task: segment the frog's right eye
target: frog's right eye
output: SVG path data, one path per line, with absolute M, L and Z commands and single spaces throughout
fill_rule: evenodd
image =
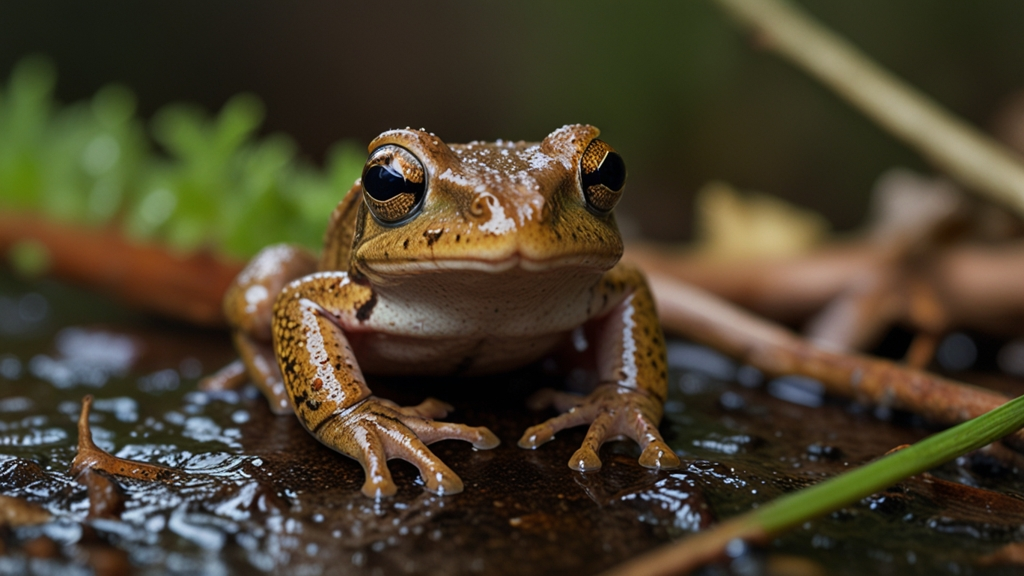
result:
M 598 214 L 606 214 L 612 210 L 621 196 L 626 177 L 626 167 L 620 155 L 605 142 L 595 139 L 586 148 L 580 160 L 580 183 L 588 206 Z
M 415 215 L 421 206 L 426 188 L 426 173 L 421 162 L 407 150 L 397 145 L 383 145 L 372 152 L 363 170 L 362 178 L 363 198 L 372 215 L 378 220 L 386 224 L 399 223 Z

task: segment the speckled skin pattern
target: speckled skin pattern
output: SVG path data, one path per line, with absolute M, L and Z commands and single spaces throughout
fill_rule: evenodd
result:
M 428 490 L 442 494 L 462 491 L 461 479 L 426 448 L 429 443 L 450 438 L 470 441 L 478 448 L 494 448 L 499 440 L 485 428 L 438 422 L 451 408 L 433 398 L 416 407 L 402 407 L 372 395 L 363 374 L 476 374 L 503 371 L 572 347 L 597 375 L 598 386 L 586 397 L 548 391 L 537 397 L 536 405 L 552 405 L 565 413 L 526 431 L 518 445 L 534 449 L 565 428 L 589 423 L 587 438 L 568 464 L 581 472 L 600 468 L 599 447 L 607 440 L 627 436 L 642 446 L 641 465 L 656 468 L 678 466 L 679 460 L 657 433 L 667 390 L 666 351 L 651 295 L 639 271 L 617 263 L 623 248 L 612 213 L 588 208 L 580 183 L 580 159 L 599 131 L 591 126 L 573 125 L 556 130 L 540 143 L 504 142 L 447 145 L 430 133 L 408 129 L 385 132 L 370 144 L 371 151 L 387 145 L 399 145 L 421 163 L 427 178 L 422 202 L 406 220 L 388 224 L 373 217 L 359 180 L 332 215 L 320 261 L 297 247 L 269 246 L 252 260 L 225 296 L 225 309 L 246 373 L 264 390 L 276 412 L 294 411 L 301 423 L 324 444 L 359 461 L 367 472 L 363 492 L 370 497 L 395 493 L 386 461 L 398 457 L 417 465 Z M 601 201 L 613 203 L 616 198 L 605 193 Z

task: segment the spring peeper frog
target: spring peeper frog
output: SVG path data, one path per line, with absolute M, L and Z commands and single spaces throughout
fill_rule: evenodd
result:
M 543 400 L 563 413 L 525 431 L 518 445 L 534 449 L 565 428 L 589 424 L 589 432 L 568 466 L 583 472 L 601 467 L 598 450 L 609 439 L 628 436 L 641 446 L 640 465 L 653 468 L 674 468 L 680 461 L 657 432 L 667 391 L 666 352 L 650 291 L 638 270 L 618 263 L 623 248 L 612 211 L 622 193 L 626 174 L 622 158 L 588 125 L 570 125 L 556 130 L 539 143 L 504 142 L 446 145 L 436 135 L 413 129 L 387 131 L 373 141 L 362 175 L 332 214 L 320 259 L 295 246 L 275 245 L 261 251 L 238 276 L 225 297 L 225 310 L 241 360 L 212 378 L 224 381 L 249 377 L 263 390 L 276 412 L 294 412 L 304 427 L 324 444 L 357 460 L 365 470 L 364 495 L 392 495 L 396 490 L 387 466 L 388 459 L 401 458 L 417 466 L 428 491 L 447 494 L 462 491 L 462 480 L 426 447 L 442 439 L 463 439 L 484 450 L 500 443 L 489 429 L 439 421 L 451 408 L 433 398 L 410 408 L 373 395 L 363 374 L 464 375 L 499 372 L 539 360 L 567 345 L 588 348 L 600 384 L 586 397 L 549 391 Z

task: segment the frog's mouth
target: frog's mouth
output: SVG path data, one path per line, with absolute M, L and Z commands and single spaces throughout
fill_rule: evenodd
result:
M 564 269 L 577 269 L 601 274 L 613 267 L 618 260 L 617 256 L 613 258 L 592 254 L 580 255 L 573 254 L 541 259 L 531 258 L 518 253 L 503 258 L 495 259 L 475 258 L 396 260 L 365 262 L 367 271 L 382 276 L 393 276 L 452 271 L 472 271 L 493 274 L 511 273 L 516 271 L 533 272 L 546 272 Z

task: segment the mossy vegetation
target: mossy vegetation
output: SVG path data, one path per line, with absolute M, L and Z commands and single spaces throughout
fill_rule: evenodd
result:
M 66 105 L 56 102 L 53 95 L 56 73 L 50 61 L 38 56 L 23 59 L 0 92 L 0 209 L 40 214 L 48 218 L 92 225 L 117 225 L 129 238 L 163 243 L 182 253 L 206 248 L 236 258 L 246 258 L 264 246 L 277 242 L 294 242 L 314 248 L 320 244 L 329 213 L 359 175 L 366 151 L 357 143 L 343 140 L 331 148 L 321 169 L 302 158 L 295 143 L 284 134 L 259 135 L 264 112 L 260 99 L 246 93 L 231 98 L 215 116 L 187 104 L 170 104 L 159 110 L 148 122 L 137 115 L 134 94 L 119 84 L 102 88 L 90 100 Z

